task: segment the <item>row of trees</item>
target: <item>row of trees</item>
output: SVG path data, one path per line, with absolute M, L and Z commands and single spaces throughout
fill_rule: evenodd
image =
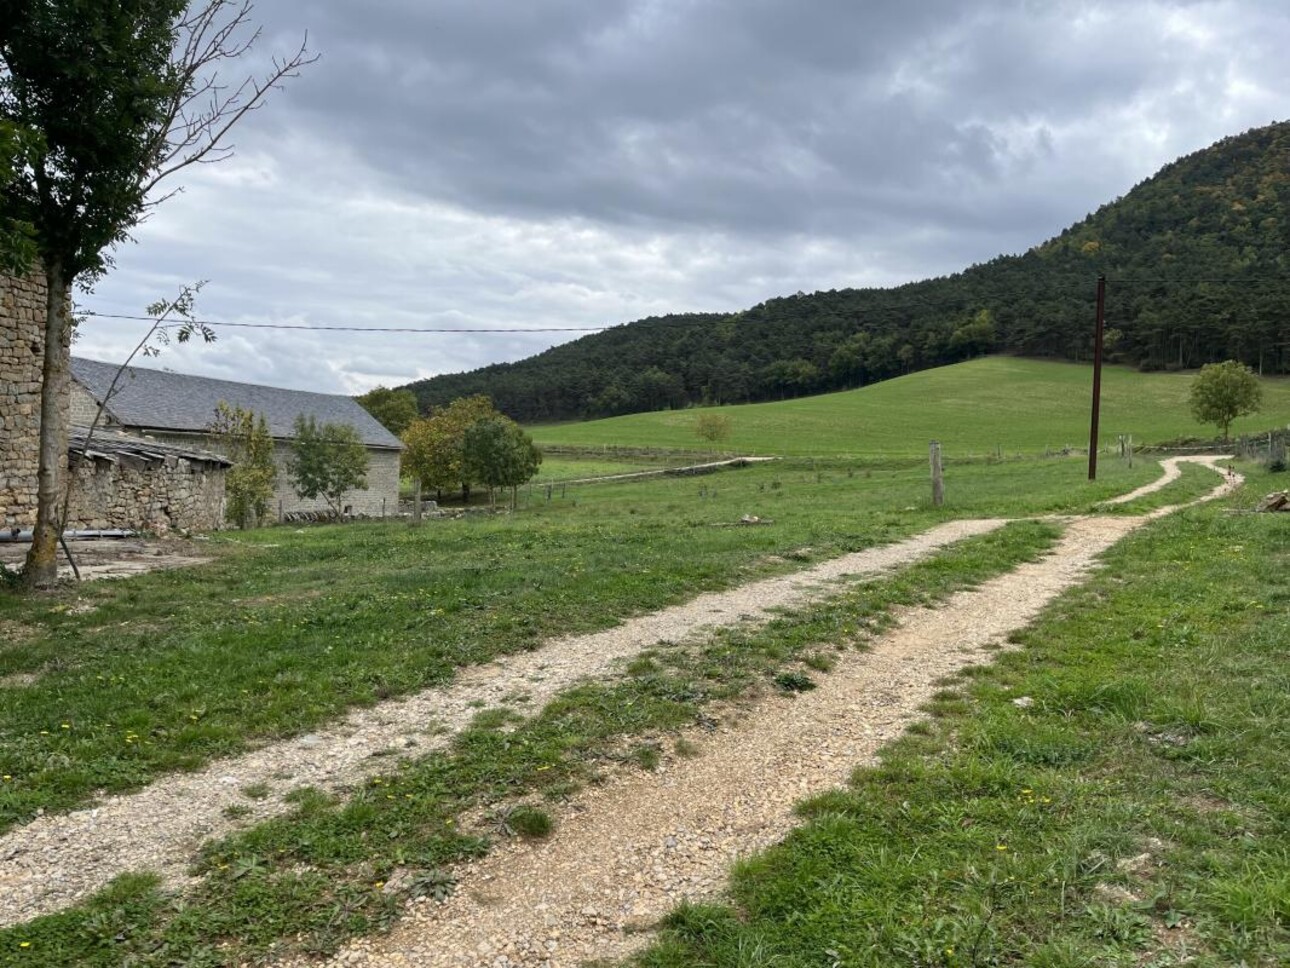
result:
M 417 482 L 417 515 L 421 504 L 421 489 L 458 490 L 467 502 L 473 485 L 485 485 L 492 503 L 498 490 L 509 488 L 514 508 L 519 486 L 529 481 L 541 465 L 541 452 L 517 424 L 497 411 L 485 396 L 459 399 L 425 419 L 417 416 L 414 397 L 408 392 L 378 388 L 359 400 L 389 430 L 399 433 L 405 444 L 403 472 Z M 274 442 L 263 416 L 221 401 L 209 428 L 219 450 L 234 463 L 226 475 L 226 517 L 240 528 L 253 527 L 268 516 L 278 472 L 274 457 Z M 301 414 L 295 421 L 287 473 L 297 496 L 325 500 L 335 519 L 341 516 L 345 493 L 365 487 L 369 455 L 356 430 L 348 425 L 318 422 Z
M 518 488 L 534 476 L 542 460 L 541 454 L 529 436 L 514 422 L 497 411 L 487 397 L 479 395 L 456 400 L 425 418 L 412 419 L 402 430 L 404 472 L 416 481 L 418 514 L 422 488 L 433 489 L 442 496 L 442 491 L 459 489 L 463 500 L 468 502 L 473 484 L 486 486 L 492 504 L 499 489 L 510 488 L 512 509 L 516 505 Z

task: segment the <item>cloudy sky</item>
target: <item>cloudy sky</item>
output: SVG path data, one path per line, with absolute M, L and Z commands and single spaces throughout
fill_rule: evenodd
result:
M 385 0 L 274 0 L 257 8 L 262 56 L 290 50 L 306 32 L 320 58 L 237 130 L 235 158 L 187 175 L 183 194 L 165 203 L 117 255 L 117 268 L 80 305 L 98 312 L 132 314 L 200 278 L 199 316 L 219 322 L 328 326 L 514 330 L 607 326 L 666 312 L 734 310 L 794 291 L 901 283 L 1026 249 L 1127 190 L 1170 160 L 1235 132 L 1290 117 L 1290 8 L 1283 0 L 1063 2 L 1059 0 Z M 353 392 L 529 355 L 577 333 L 367 334 L 219 327 L 214 345 L 168 348 L 152 366 L 332 393 Z M 94 317 L 83 326 L 76 353 L 120 359 L 147 324 Z

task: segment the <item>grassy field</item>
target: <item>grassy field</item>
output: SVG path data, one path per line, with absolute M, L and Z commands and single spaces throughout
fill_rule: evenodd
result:
M 694 425 L 699 412 L 718 412 L 730 416 L 734 432 L 718 449 L 745 454 L 886 456 L 925 455 L 929 439 L 940 439 L 948 456 L 983 455 L 1001 447 L 1005 453 L 1039 454 L 1048 448 L 1087 447 L 1091 367 L 1075 364 L 992 357 L 909 375 L 856 390 L 775 403 L 631 415 L 595 421 L 528 428 L 539 444 L 590 448 L 627 446 L 699 451 L 712 447 L 695 436 Z M 1122 367 L 1105 368 L 1100 433 L 1103 447 L 1115 445 L 1118 434 L 1131 434 L 1135 442 L 1148 444 L 1185 437 L 1213 436 L 1214 430 L 1193 422 L 1187 408 L 1191 374 L 1144 374 Z M 1290 379 L 1265 379 L 1263 412 L 1234 422 L 1233 435 L 1290 424 Z
M 304 732 L 344 710 L 449 680 L 457 668 L 532 647 L 548 636 L 605 628 L 628 616 L 794 566 L 777 559 L 789 553 L 803 563 L 897 539 L 946 519 L 1079 510 L 1157 477 L 1157 466 L 1106 461 L 1098 483 L 1088 484 L 1079 459 L 950 466 L 945 508 L 932 510 L 924 468 L 870 470 L 839 463 L 779 462 L 699 478 L 663 479 L 580 488 L 547 502 L 536 488 L 531 506 L 520 514 L 431 521 L 419 528 L 394 523 L 221 534 L 207 545 L 217 558 L 211 565 L 115 583 L 94 583 L 60 597 L 30 599 L 0 592 L 0 678 L 29 683 L 3 689 L 0 722 L 0 829 L 29 819 L 37 809 L 64 809 L 84 803 L 96 790 L 121 791 L 245 748 L 249 741 Z M 773 526 L 733 527 L 744 513 L 772 520 Z
M 1286 522 L 1271 516 L 1225 516 L 1216 508 L 1155 525 L 1112 556 L 1113 572 L 1053 608 L 1020 653 L 936 705 L 934 725 L 898 746 L 882 771 L 858 775 L 855 788 L 811 804 L 804 834 L 739 872 L 735 907 L 680 910 L 649 964 L 962 964 L 1004 962 L 1044 965 L 1169 963 L 1125 959 L 1175 929 L 1216 965 L 1283 952 L 1288 819 L 1272 753 L 1286 744 Z M 534 646 L 549 636 L 605 628 L 627 616 L 910 534 L 950 518 L 1078 513 L 1159 476 L 1154 462 L 1105 459 L 1093 485 L 1080 458 L 947 464 L 945 508 L 931 508 L 923 459 L 885 463 L 793 459 L 695 478 L 668 478 L 545 492 L 536 487 L 522 513 L 427 522 L 269 529 L 211 540 L 212 564 L 27 599 L 0 590 L 0 829 L 238 751 L 258 742 L 306 731 L 344 711 L 451 679 L 461 667 Z M 344 801 L 304 790 L 295 812 L 203 848 L 200 886 L 178 900 L 145 872 L 129 873 L 91 902 L 0 933 L 0 965 L 239 965 L 287 951 L 322 952 L 393 921 L 407 896 L 452 891 L 448 868 L 516 831 L 540 836 L 569 792 L 607 768 L 649 768 L 661 735 L 696 718 L 705 705 L 763 690 L 818 649 L 882 627 L 895 606 L 934 602 L 1043 553 L 1056 534 L 1053 524 L 1027 521 L 961 544 L 822 605 L 781 616 L 763 629 L 732 629 L 693 649 L 661 649 L 632 663 L 622 679 L 570 690 L 525 722 L 505 707 L 486 710 L 442 752 L 398 761 Z M 1127 909 L 1100 900 L 1098 881 L 1124 882 L 1114 863 L 1149 835 L 1168 843 L 1167 878 Z M 1186 468 L 1180 481 L 1128 510 L 1186 499 L 1214 485 L 1214 475 Z M 500 826 L 465 822 L 520 799 L 539 805 Z M 820 961 L 824 934 L 857 938 L 872 933 L 857 952 Z M 823 823 L 828 837 L 800 873 L 794 852 Z M 861 904 L 846 892 L 867 877 L 892 881 Z M 1204 796 L 1223 802 L 1194 816 L 1167 801 Z M 395 867 L 415 873 L 401 893 L 380 889 Z M 745 513 L 773 522 L 759 528 L 734 526 Z M 827 870 L 816 854 L 840 858 L 848 870 Z M 1037 700 L 1024 714 L 1009 699 L 1024 693 Z M 865 864 L 870 849 L 893 860 Z
M 1065 597 L 1017 640 L 1025 648 L 965 677 L 931 707 L 932 719 L 885 752 L 881 767 L 857 771 L 850 786 L 801 804 L 805 825 L 779 846 L 738 865 L 727 905 L 681 907 L 669 918 L 663 939 L 637 961 L 642 968 L 743 965 L 925 966 L 1020 965 L 1059 968 L 1082 966 L 1269 966 L 1290 964 L 1290 802 L 1285 793 L 1285 751 L 1290 744 L 1290 520 L 1268 515 L 1231 516 L 1213 506 L 1182 513 L 1130 538 L 1110 553 L 1107 573 Z M 1252 482 L 1256 492 L 1278 482 L 1265 476 Z

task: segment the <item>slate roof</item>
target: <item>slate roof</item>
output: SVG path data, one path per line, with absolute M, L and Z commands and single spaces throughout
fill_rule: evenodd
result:
M 353 426 L 366 446 L 401 450 L 403 443 L 350 397 L 284 389 L 160 371 L 132 365 L 124 372 L 106 408 L 122 426 L 151 430 L 202 432 L 208 429 L 219 401 L 264 415 L 274 438 L 289 439 L 293 436 L 293 424 L 298 415 L 312 416 L 320 423 L 339 423 Z M 75 357 L 71 359 L 71 375 L 101 404 L 119 365 Z

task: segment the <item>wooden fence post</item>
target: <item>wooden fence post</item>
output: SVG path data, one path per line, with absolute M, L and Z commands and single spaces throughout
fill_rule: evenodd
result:
M 941 453 L 941 444 L 937 441 L 930 441 L 929 456 L 932 484 L 932 498 L 934 507 L 942 507 L 944 498 L 944 492 Z

